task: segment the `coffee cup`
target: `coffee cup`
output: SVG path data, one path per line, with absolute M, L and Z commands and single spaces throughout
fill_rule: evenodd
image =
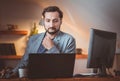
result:
M 25 68 L 19 68 L 18 70 L 19 74 L 19 78 L 26 78 L 28 74 L 27 69 Z

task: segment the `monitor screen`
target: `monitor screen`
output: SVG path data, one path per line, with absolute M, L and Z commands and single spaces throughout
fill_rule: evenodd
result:
M 111 32 L 105 31 L 91 28 L 90 31 L 90 39 L 88 51 L 88 55 L 87 68 L 91 68 L 95 69 L 93 68 L 97 69 L 95 68 L 99 69 L 98 72 L 100 76 L 105 76 L 107 75 L 106 70 L 107 69 L 111 68 L 113 64 L 114 58 L 116 47 L 116 40 L 117 36 L 116 35 L 118 34 Z

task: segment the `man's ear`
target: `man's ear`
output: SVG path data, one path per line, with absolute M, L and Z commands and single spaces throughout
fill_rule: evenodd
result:
M 42 17 L 39 23 L 39 25 L 44 26 L 44 19 Z
M 62 23 L 62 18 L 60 23 L 61 25 Z

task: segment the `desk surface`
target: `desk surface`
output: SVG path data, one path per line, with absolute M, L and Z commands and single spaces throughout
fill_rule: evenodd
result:
M 48 79 L 29 79 L 25 78 L 19 79 L 0 79 L 0 81 L 120 81 L 120 77 L 115 77 L 117 78 L 62 78 Z

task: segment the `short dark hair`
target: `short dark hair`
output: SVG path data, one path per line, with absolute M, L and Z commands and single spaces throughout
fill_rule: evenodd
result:
M 63 12 L 58 8 L 60 7 L 54 6 L 49 6 L 45 8 L 42 13 L 42 16 L 45 17 L 45 13 L 48 12 L 53 12 L 57 11 L 59 14 L 59 16 L 62 20 L 63 16 Z

